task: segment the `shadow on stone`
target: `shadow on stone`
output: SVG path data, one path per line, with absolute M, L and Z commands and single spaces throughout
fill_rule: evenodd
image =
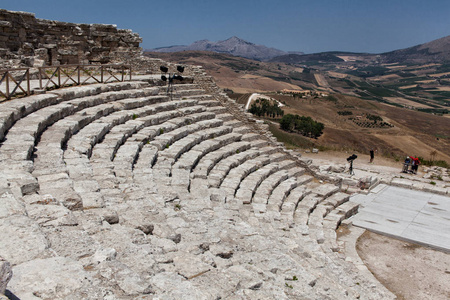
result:
M 20 300 L 20 298 L 19 298 L 10 291 L 7 289 L 5 292 L 5 296 L 10 300 Z

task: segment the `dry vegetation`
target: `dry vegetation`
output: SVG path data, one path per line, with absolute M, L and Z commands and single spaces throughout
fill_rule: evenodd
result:
M 400 107 L 402 105 L 424 109 L 435 107 L 446 108 L 440 104 L 443 100 L 432 100 L 424 89 L 416 92 L 407 90 L 399 93 L 398 86 L 438 84 L 436 80 L 425 76 L 404 78 L 405 74 L 446 74 L 435 70 L 447 67 L 440 64 L 414 65 L 400 64 L 392 64 L 380 66 L 354 65 L 335 65 L 312 64 L 311 68 L 303 65 L 278 62 L 261 62 L 228 55 L 208 52 L 188 51 L 176 53 L 147 53 L 147 55 L 179 63 L 202 65 L 209 74 L 213 76 L 218 85 L 223 88 L 235 92 L 229 95 L 243 105 L 253 92 L 266 93 L 288 106 L 282 108 L 287 113 L 309 116 L 315 120 L 325 124 L 324 134 L 317 139 L 302 139 L 273 131 L 282 141 L 288 141 L 289 146 L 298 145 L 302 147 L 314 146 L 322 149 L 358 151 L 365 154 L 372 147 L 378 148 L 378 153 L 390 158 L 403 159 L 403 155 L 417 155 L 429 160 L 431 151 L 437 151 L 436 159 L 450 162 L 450 115 L 440 116 Z M 329 97 L 317 97 L 303 98 L 279 95 L 274 93 L 283 89 L 306 89 L 333 95 Z M 366 114 L 382 117 L 383 121 L 393 125 L 393 127 L 377 128 L 366 122 Z M 439 78 L 441 86 L 448 83 L 446 78 Z M 350 111 L 352 115 L 338 115 L 343 111 Z M 361 122 L 349 119 L 352 117 L 363 118 Z M 435 96 L 445 100 L 445 94 Z M 366 57 L 367 62 L 372 58 Z
M 357 151 L 365 154 L 373 147 L 378 149 L 379 154 L 389 157 L 400 159 L 406 155 L 417 155 L 429 159 L 433 150 L 437 151 L 436 159 L 450 162 L 450 119 L 425 113 L 394 107 L 371 101 L 363 100 L 350 96 L 336 95 L 331 98 L 296 98 L 289 96 L 283 96 L 271 95 L 275 98 L 286 104 L 285 113 L 289 113 L 310 116 L 316 120 L 325 124 L 324 134 L 317 139 L 309 139 L 309 144 L 322 149 Z M 349 120 L 349 117 L 360 116 L 364 114 L 378 115 L 395 127 L 389 128 L 362 128 Z M 342 116 L 337 113 L 341 111 L 351 111 L 353 116 Z M 304 141 L 302 145 L 308 145 Z

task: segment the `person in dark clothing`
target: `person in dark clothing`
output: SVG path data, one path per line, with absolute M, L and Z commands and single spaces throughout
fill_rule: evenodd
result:
M 370 153 L 370 159 L 369 163 L 373 163 L 374 158 L 374 154 L 375 152 L 373 148 L 371 148 Z
M 407 156 L 404 162 L 403 168 L 402 172 L 404 173 L 408 173 L 409 171 L 409 167 L 411 163 L 412 160 L 411 159 L 409 156 Z

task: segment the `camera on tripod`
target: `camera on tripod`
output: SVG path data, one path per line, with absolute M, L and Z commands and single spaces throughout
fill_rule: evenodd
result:
M 349 162 L 353 162 L 357 157 L 357 155 L 353 154 L 351 156 L 347 158 L 348 163 Z
M 357 155 L 353 154 L 351 156 L 347 158 L 347 160 L 350 164 L 349 171 L 350 175 L 354 175 L 353 166 L 353 162 L 357 157 Z

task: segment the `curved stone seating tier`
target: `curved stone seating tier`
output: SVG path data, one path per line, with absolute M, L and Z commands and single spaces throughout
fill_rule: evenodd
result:
M 166 148 L 159 151 L 157 160 L 153 167 L 155 169 L 165 169 L 167 176 L 171 176 L 170 170 L 172 165 L 174 164 L 183 153 L 190 149 L 195 145 L 205 140 L 219 136 L 224 134 L 231 133 L 232 129 L 225 126 L 218 126 L 222 123 L 212 119 L 211 122 L 200 124 L 199 123 L 187 126 L 188 128 L 182 128 L 192 132 L 188 136 L 176 141 L 170 140 L 166 143 Z
M 292 162 L 295 166 L 295 162 L 287 160 L 288 161 L 283 161 L 279 163 L 269 164 L 259 169 L 252 173 L 244 179 L 242 180 L 238 189 L 235 196 L 237 199 L 243 202 L 243 204 L 247 204 L 251 203 L 251 200 L 256 190 L 264 179 L 266 178 L 274 172 L 288 168 L 292 166 Z
M 262 163 L 270 161 L 267 155 L 274 153 L 276 149 L 272 147 L 266 147 L 261 149 L 253 148 L 243 152 L 235 153 L 225 158 L 220 161 L 213 167 L 209 173 L 208 180 L 208 186 L 213 187 L 219 187 L 228 174 L 232 169 L 237 167 L 247 161 L 255 158 L 261 155 L 265 155 Z M 252 141 L 249 146 L 253 147 Z
M 210 172 L 218 162 L 234 154 L 242 152 L 247 150 L 251 148 L 251 144 L 246 141 L 241 141 L 239 142 L 233 143 L 229 145 L 225 145 L 219 149 L 207 154 L 202 158 L 200 160 L 195 167 L 192 173 L 191 177 L 194 179 L 198 178 L 202 179 L 206 179 Z
M 340 250 L 335 231 L 343 219 L 356 212 L 358 207 L 336 186 L 319 182 L 301 166 L 297 158 L 259 134 L 251 132 L 252 125 L 219 102 L 220 96 L 205 92 L 204 86 L 214 87 L 214 83 L 175 85 L 169 94 L 166 87 L 153 87 L 143 82 L 126 82 L 67 88 L 0 104 L 0 239 L 9 243 L 0 243 L 0 255 L 12 263 L 14 276 L 8 287 L 18 298 L 75 299 L 134 299 L 145 297 L 167 299 L 242 299 L 394 299 L 392 295 L 371 278 L 364 278 Z

